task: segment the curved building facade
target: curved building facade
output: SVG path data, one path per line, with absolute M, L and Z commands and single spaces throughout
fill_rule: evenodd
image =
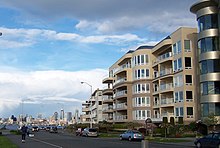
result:
M 218 0 L 201 0 L 190 7 L 190 11 L 196 14 L 198 23 L 198 31 L 199 29 L 198 38 L 198 46 L 200 79 L 200 97 L 201 117 L 206 117 L 212 113 L 219 118 L 220 116 L 220 40 L 219 36 L 220 30 L 219 31 L 220 25 L 219 2 Z

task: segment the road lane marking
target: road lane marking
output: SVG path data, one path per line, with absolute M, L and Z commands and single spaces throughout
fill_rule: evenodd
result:
M 58 148 L 62 148 L 62 147 L 54 144 L 43 141 L 35 138 L 31 138 L 31 139 L 45 144 Z

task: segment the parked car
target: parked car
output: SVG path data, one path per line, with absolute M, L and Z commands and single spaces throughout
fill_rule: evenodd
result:
M 85 128 L 82 132 L 82 136 L 91 137 L 97 137 L 98 135 L 97 129 L 93 128 Z
M 195 144 L 197 148 L 202 148 L 200 147 L 205 148 L 220 148 L 220 132 L 216 133 L 213 133 L 209 134 L 206 136 L 202 138 L 196 139 L 194 143 Z
M 50 126 L 47 126 L 46 129 L 46 131 L 50 131 Z
M 33 132 L 37 131 L 38 132 L 39 131 L 39 127 L 37 126 L 33 126 L 32 129 Z
M 125 140 L 123 139 L 131 141 L 134 140 L 144 140 L 144 137 L 142 133 L 136 130 L 128 130 L 122 134 L 120 134 L 120 140 Z
M 52 133 L 58 133 L 58 130 L 56 126 L 51 126 L 49 132 Z

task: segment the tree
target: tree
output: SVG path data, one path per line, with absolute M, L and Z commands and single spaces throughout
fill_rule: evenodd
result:
M 210 113 L 208 116 L 203 118 L 203 123 L 207 125 L 208 127 L 212 125 L 216 125 L 218 122 L 218 120 L 214 114 L 215 113 Z

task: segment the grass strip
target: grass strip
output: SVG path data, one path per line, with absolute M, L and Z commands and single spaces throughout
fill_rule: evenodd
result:
M 0 135 L 0 148 L 18 148 L 18 146 L 12 143 L 7 137 Z

